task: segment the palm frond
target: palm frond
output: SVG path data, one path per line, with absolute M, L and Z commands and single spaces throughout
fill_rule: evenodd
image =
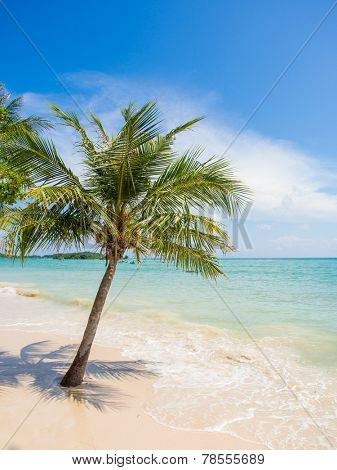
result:
M 194 128 L 196 124 L 205 118 L 205 116 L 201 116 L 193 119 L 185 123 L 180 125 L 173 129 L 167 134 L 165 135 L 166 139 L 170 140 L 173 138 L 178 134 L 187 130 L 190 130 Z
M 106 239 L 106 232 L 110 233 L 110 235 L 117 236 L 117 230 L 113 220 L 99 201 L 87 190 L 76 185 L 66 185 L 62 186 L 45 186 L 31 187 L 25 192 L 24 196 L 27 200 L 31 201 L 43 211 L 48 211 L 52 210 L 61 213 L 76 214 L 78 219 L 79 225 L 86 231 L 89 223 L 96 236 L 99 235 L 101 239 Z
M 11 100 L 10 99 L 10 93 L 6 93 L 4 86 L 0 84 L 0 143 L 10 139 L 14 136 L 27 132 L 32 133 L 38 132 L 38 131 L 52 127 L 51 123 L 47 120 L 37 116 L 33 115 L 23 118 L 20 112 L 23 107 L 23 97 L 17 97 Z
M 239 212 L 243 209 L 244 204 L 249 200 L 249 191 L 247 187 L 234 177 L 233 171 L 230 165 L 226 160 L 217 158 L 212 158 L 204 162 L 199 161 L 203 151 L 199 149 L 194 149 L 185 153 L 181 158 L 177 159 L 166 168 L 158 179 L 152 184 L 144 198 L 142 205 L 145 213 L 153 211 L 155 206 L 157 211 L 177 210 L 189 205 L 197 209 L 206 208 L 210 206 L 214 206 L 222 209 L 227 215 L 232 216 Z
M 79 133 L 81 139 L 78 144 L 83 148 L 83 150 L 90 153 L 94 151 L 94 145 L 88 136 L 85 129 L 80 123 L 79 119 L 76 113 L 72 112 L 66 112 L 62 110 L 55 105 L 50 103 L 50 107 L 54 113 L 60 120 L 62 124 L 72 128 Z
M 91 116 L 92 121 L 96 128 L 100 139 L 103 145 L 109 145 L 110 141 L 110 139 L 104 128 L 103 124 L 102 123 L 98 117 L 92 113 L 89 113 L 90 118 Z
M 196 214 L 192 214 L 187 208 L 185 212 L 174 212 L 162 213 L 159 215 L 155 214 L 147 219 L 142 219 L 131 227 L 134 232 L 144 232 L 155 237 L 161 237 L 166 240 L 170 239 L 185 246 L 189 246 L 207 250 L 209 252 L 213 253 L 217 248 L 224 252 L 229 251 L 233 249 L 227 231 L 218 223 L 210 218 Z M 130 230 L 130 225 L 127 229 Z
M 185 271 L 194 272 L 201 275 L 206 278 L 213 279 L 224 274 L 219 265 L 219 260 L 213 255 L 206 252 L 205 250 L 194 247 L 184 246 L 176 242 L 159 238 L 150 238 L 147 240 L 150 251 L 160 258 L 164 263 L 173 264 L 176 268 L 180 268 Z
M 12 114 L 17 115 L 18 112 L 22 109 L 23 105 L 23 97 L 17 97 L 10 101 L 6 106 L 7 113 L 10 115 Z M 6 96 L 9 97 L 9 95 Z
M 23 134 L 13 139 L 2 147 L 2 157 L 8 164 L 17 170 L 29 175 L 31 180 L 34 185 L 42 184 L 65 185 L 74 185 L 81 187 L 80 180 L 66 165 L 58 153 L 55 146 L 51 140 L 39 136 L 35 134 Z
M 85 241 L 90 236 L 89 223 L 86 228 L 78 220 L 77 214 L 70 211 L 59 212 L 54 209 L 48 210 L 44 210 L 36 204 L 31 204 L 24 208 L 16 208 L 4 215 L 0 219 L 0 226 L 5 229 L 7 233 L 0 244 L 1 250 L 8 256 L 15 257 L 19 256 L 23 262 L 24 257 L 39 249 L 54 249 L 67 248 L 73 246 L 78 248 L 82 247 Z

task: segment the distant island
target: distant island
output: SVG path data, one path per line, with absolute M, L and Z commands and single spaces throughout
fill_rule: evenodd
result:
M 43 258 L 47 258 L 60 260 L 67 259 L 79 259 L 84 260 L 82 259 L 89 260 L 98 259 L 102 260 L 105 259 L 105 256 L 99 253 L 90 252 L 86 252 L 64 253 L 59 253 L 48 255 L 44 255 Z
M 85 252 L 63 253 L 58 253 L 47 255 L 40 256 L 38 255 L 34 255 L 28 256 L 25 258 L 37 258 L 41 259 L 44 258 L 60 260 L 76 259 L 81 260 L 104 260 L 105 256 L 99 253 L 98 253 L 86 251 Z M 0 253 L 0 258 L 2 258 L 6 257 L 6 256 Z M 124 255 L 123 259 L 128 259 L 128 255 Z

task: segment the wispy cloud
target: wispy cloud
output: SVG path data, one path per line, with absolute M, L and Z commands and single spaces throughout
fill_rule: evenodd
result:
M 254 205 L 249 219 L 263 222 L 282 221 L 306 223 L 310 221 L 319 221 L 332 222 L 337 216 L 337 194 L 325 189 L 336 185 L 337 175 L 323 165 L 322 160 L 299 149 L 291 142 L 275 140 L 248 130 L 242 134 L 225 157 L 231 161 L 240 176 L 254 191 Z M 216 95 L 212 93 L 205 96 L 192 96 L 185 92 L 142 80 L 120 79 L 99 73 L 77 73 L 64 76 L 84 111 L 92 110 L 97 113 L 111 130 L 117 129 L 120 123 L 119 108 L 126 105 L 131 99 L 140 104 L 149 99 L 157 99 L 163 114 L 163 127 L 170 127 L 196 116 L 205 114 L 209 117 L 199 125 L 197 130 L 183 135 L 177 140 L 177 149 L 182 150 L 194 145 L 205 147 L 205 158 L 213 154 L 221 155 L 235 135 L 236 127 L 228 116 L 224 118 L 219 109 Z M 49 96 L 26 93 L 26 106 L 35 113 L 45 109 L 48 101 L 54 101 L 68 108 L 75 108 L 64 96 Z M 62 129 L 53 131 L 53 136 L 68 163 L 78 163 L 77 157 L 72 149 L 71 136 Z
M 299 246 L 303 248 L 303 246 L 308 247 L 308 246 L 312 246 L 313 242 L 313 239 L 309 238 L 305 238 L 294 235 L 285 235 L 281 236 L 276 238 L 277 239 L 272 240 L 272 242 L 277 250 L 282 250 L 296 247 L 298 248 Z
M 256 227 L 260 230 L 264 231 L 268 231 L 272 230 L 272 225 L 270 224 L 260 224 Z

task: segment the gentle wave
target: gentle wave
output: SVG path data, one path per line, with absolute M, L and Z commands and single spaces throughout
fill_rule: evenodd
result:
M 265 338 L 256 344 L 244 338 L 237 338 L 230 331 L 213 327 L 180 322 L 170 323 L 163 320 L 157 322 L 154 317 L 116 315 L 115 320 L 105 327 L 98 337 L 106 343 L 116 341 L 128 356 L 155 363 L 160 376 L 156 382 L 154 398 L 147 404 L 146 412 L 160 423 L 177 429 L 224 432 L 248 441 L 266 445 L 271 448 L 329 448 L 328 442 L 315 423 L 323 428 L 332 441 L 337 439 L 337 425 L 335 410 L 337 406 L 336 387 L 337 376 L 334 370 L 322 370 L 304 363 L 296 351 L 289 347 L 281 347 L 275 338 Z M 304 412 L 303 405 L 314 418 L 315 422 Z
M 51 295 L 45 292 L 42 292 L 36 289 L 29 289 L 25 287 L 18 287 L 17 284 L 11 283 L 3 283 L 3 281 L 0 285 L 0 296 L 19 296 L 33 298 L 41 298 L 46 299 L 55 303 L 72 305 L 84 308 L 86 309 L 92 305 L 92 300 L 79 298 L 67 299 L 63 298 L 60 296 Z
M 25 297 L 39 297 L 42 295 L 36 290 L 30 290 L 23 288 L 15 287 L 11 285 L 7 285 L 7 286 L 2 284 L 0 288 L 0 295 L 9 296 L 13 296 L 17 295 Z

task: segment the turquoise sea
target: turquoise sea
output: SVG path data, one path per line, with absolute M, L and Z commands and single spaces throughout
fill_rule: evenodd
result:
M 337 373 L 337 259 L 246 259 L 228 258 L 220 261 L 227 275 L 215 283 L 204 280 L 193 273 L 184 273 L 155 260 L 145 260 L 140 267 L 128 261 L 119 265 L 97 339 L 99 343 L 120 346 L 126 354 L 156 363 L 159 375 L 154 399 L 147 406 L 147 412 L 158 421 L 177 428 L 222 431 L 276 448 L 329 448 L 325 436 L 337 440 Z M 0 328 L 46 331 L 77 336 L 81 335 L 89 309 L 104 270 L 104 262 L 88 260 L 27 259 L 25 267 L 6 259 L 0 259 Z M 318 422 L 321 431 L 303 411 L 303 403 Z M 289 389 L 296 391 L 296 399 Z M 291 430 L 285 434 L 284 426 Z

